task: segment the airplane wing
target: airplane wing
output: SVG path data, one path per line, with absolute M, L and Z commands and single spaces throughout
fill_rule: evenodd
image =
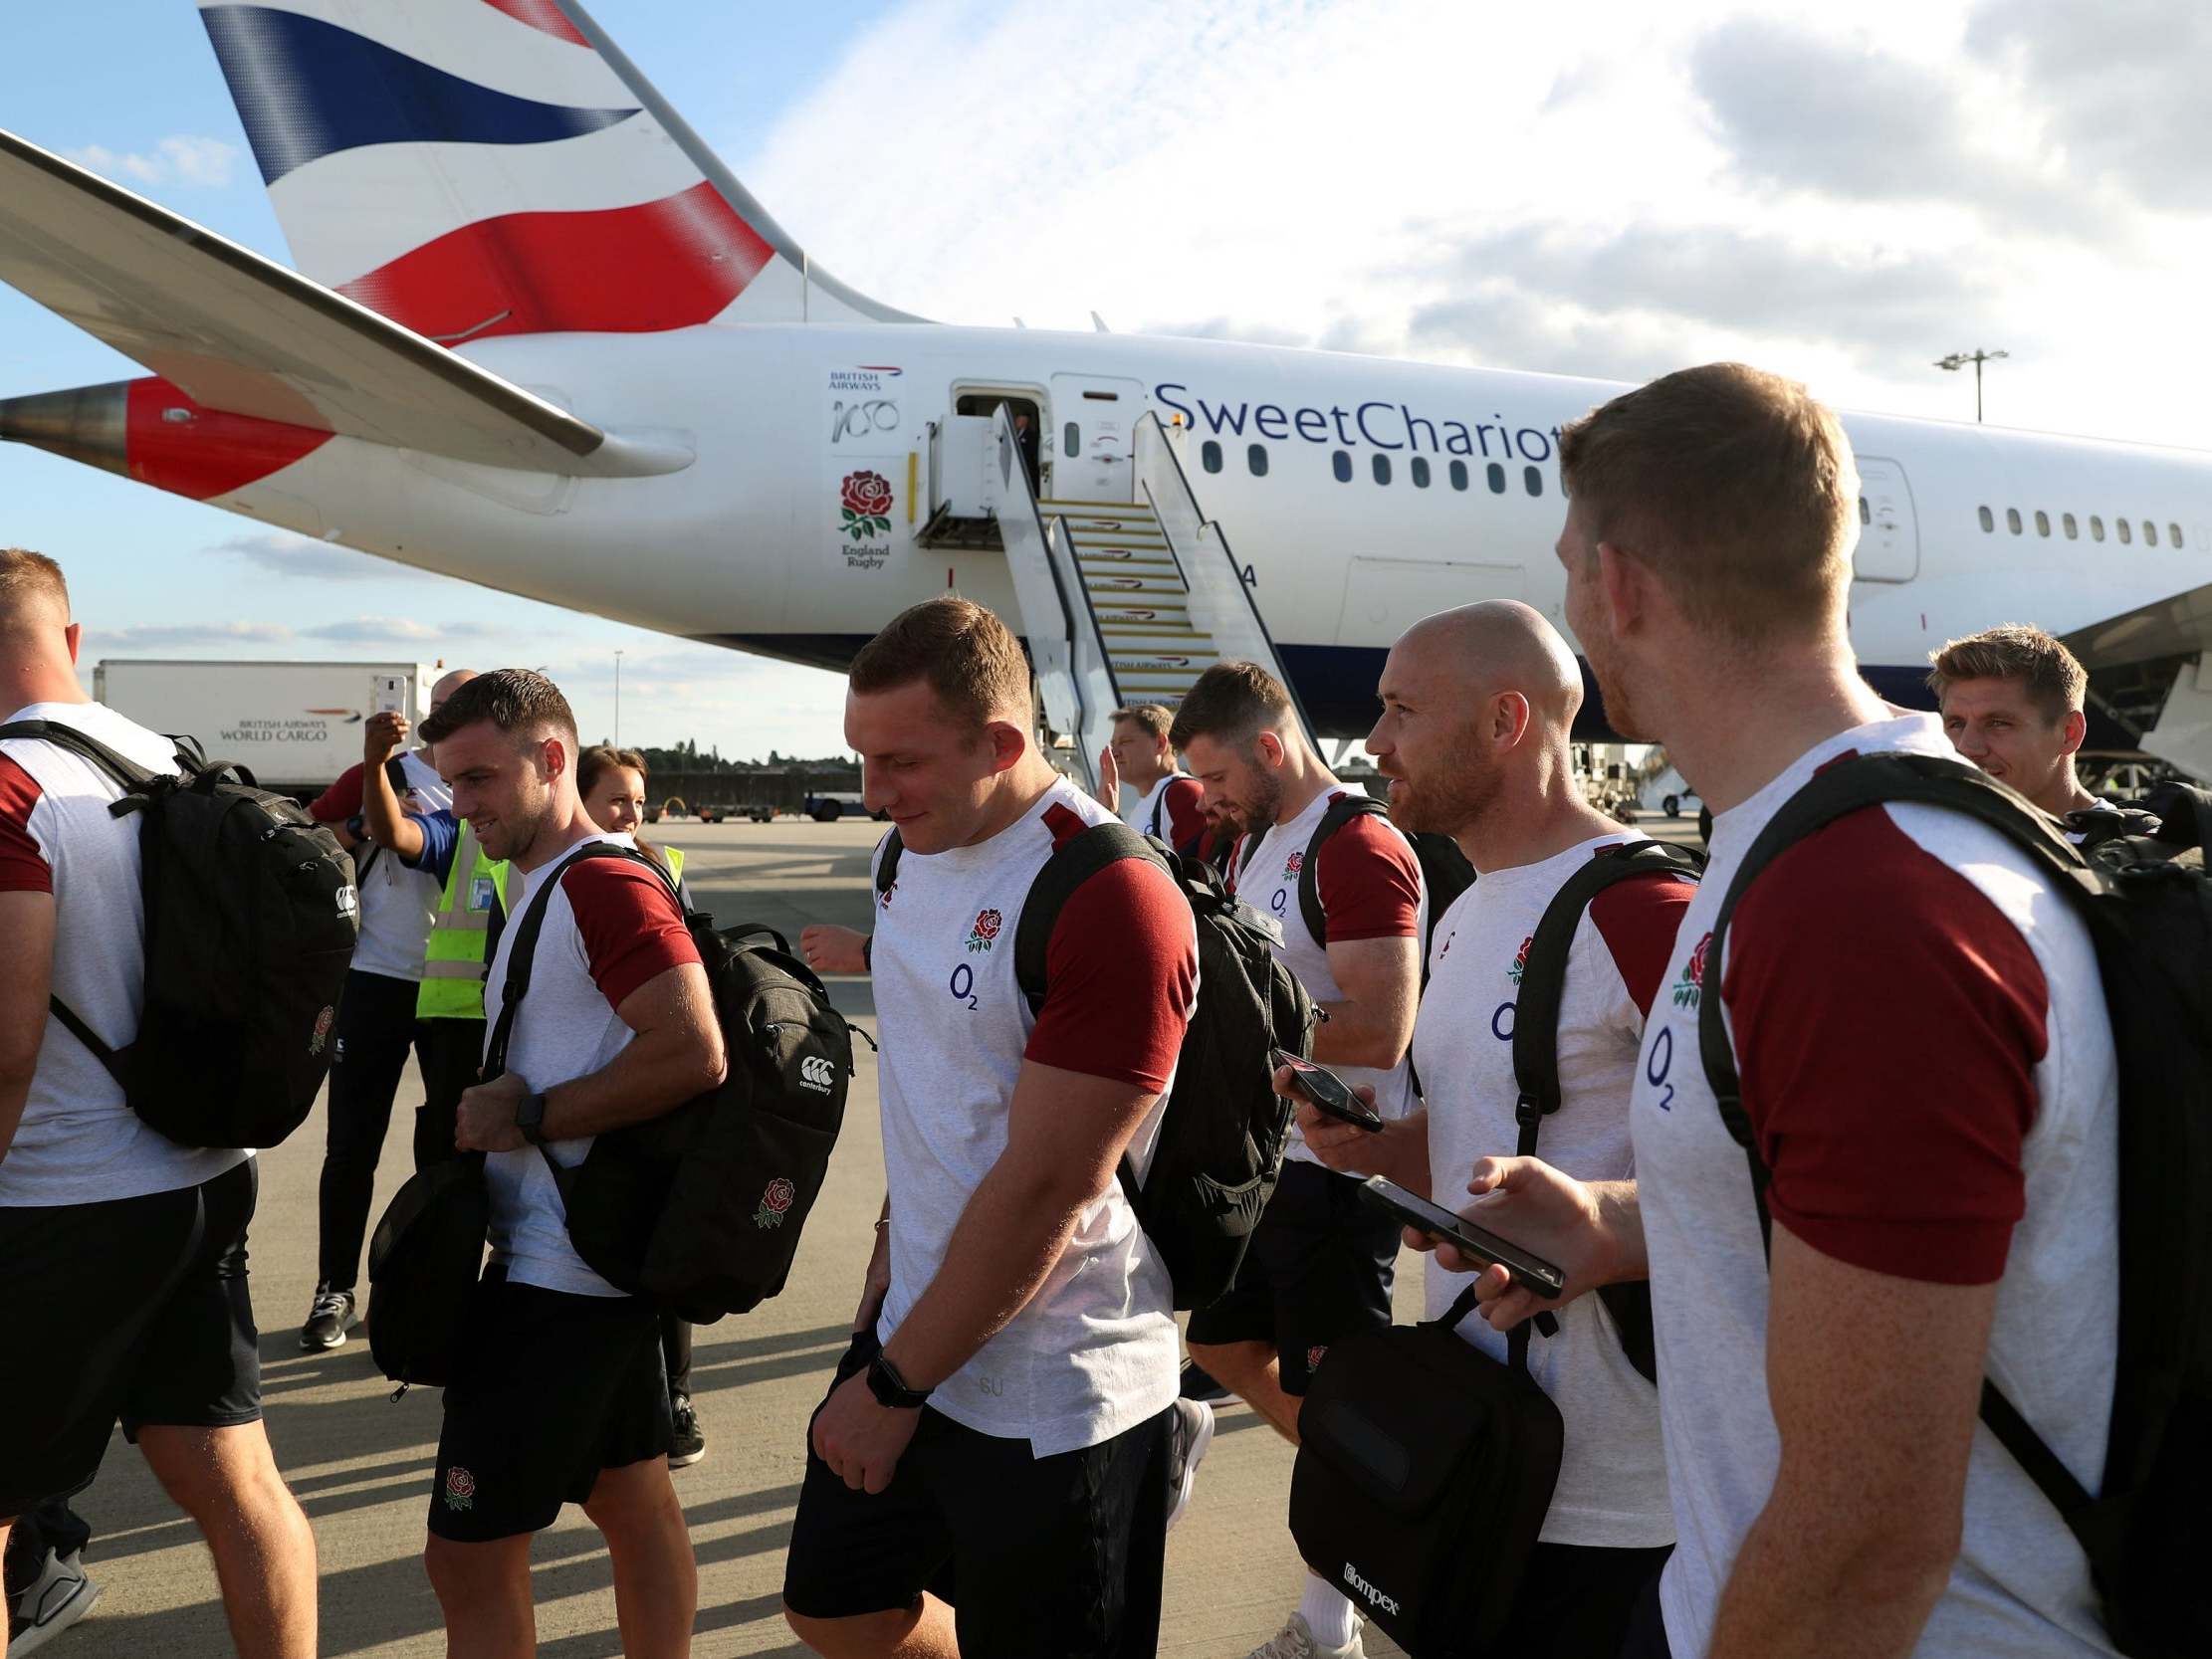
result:
M 2212 652 L 2212 583 L 2176 593 L 2124 613 L 2111 616 L 2068 633 L 2064 640 L 2087 667 L 2094 669 L 2200 652 Z
M 568 475 L 634 477 L 680 470 L 691 457 L 662 445 L 616 438 L 384 316 L 14 135 L 0 129 L 0 279 L 168 380 L 207 408 L 485 465 Z

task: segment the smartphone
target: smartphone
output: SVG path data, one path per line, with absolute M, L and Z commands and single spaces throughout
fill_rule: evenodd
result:
M 373 677 L 372 694 L 372 713 L 407 713 L 407 691 L 405 678 L 401 676 L 380 675 Z
M 1349 1085 L 1324 1066 L 1277 1048 L 1272 1055 L 1274 1067 L 1290 1069 L 1293 1084 L 1301 1096 L 1325 1114 L 1371 1133 L 1380 1133 L 1385 1127 L 1384 1120 L 1357 1096 Z
M 1472 1260 L 1505 1267 L 1518 1286 L 1546 1299 L 1559 1297 L 1566 1285 L 1562 1269 L 1483 1229 L 1379 1175 L 1362 1182 L 1362 1195 L 1417 1230 L 1448 1242 Z

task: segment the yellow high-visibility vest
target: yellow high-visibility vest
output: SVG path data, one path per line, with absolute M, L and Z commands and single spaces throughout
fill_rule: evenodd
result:
M 434 916 L 426 946 L 424 975 L 418 991 L 418 1019 L 485 1019 L 484 989 L 489 923 L 495 911 L 504 914 L 508 861 L 488 859 L 471 828 L 463 821 L 450 872 Z

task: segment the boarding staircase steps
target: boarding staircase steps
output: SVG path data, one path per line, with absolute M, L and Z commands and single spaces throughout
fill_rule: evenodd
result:
M 1198 677 L 1219 657 L 1214 637 L 1191 623 L 1189 588 L 1182 568 L 1152 507 L 1048 500 L 1038 502 L 1040 510 L 1064 521 L 1080 573 L 1083 592 L 1112 669 L 1114 683 L 1125 701 L 1178 705 Z

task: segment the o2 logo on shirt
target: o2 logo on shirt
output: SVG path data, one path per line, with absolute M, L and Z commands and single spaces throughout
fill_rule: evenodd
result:
M 1644 1060 L 1646 1081 L 1656 1090 L 1660 1091 L 1654 1102 L 1659 1110 L 1670 1112 L 1676 1089 L 1667 1079 L 1670 1071 L 1673 1045 L 1673 1028 L 1668 1025 L 1660 1025 L 1651 1044 Z M 1698 946 L 1698 956 L 1701 961 L 1704 945 Z
M 1286 915 L 1289 895 L 1287 888 L 1278 887 L 1273 893 L 1270 899 L 1270 909 L 1274 916 L 1279 918 Z
M 953 971 L 949 983 L 950 993 L 957 1002 L 963 1002 L 971 1012 L 979 1008 L 979 999 L 974 993 L 975 974 L 972 965 L 964 961 L 958 964 Z

